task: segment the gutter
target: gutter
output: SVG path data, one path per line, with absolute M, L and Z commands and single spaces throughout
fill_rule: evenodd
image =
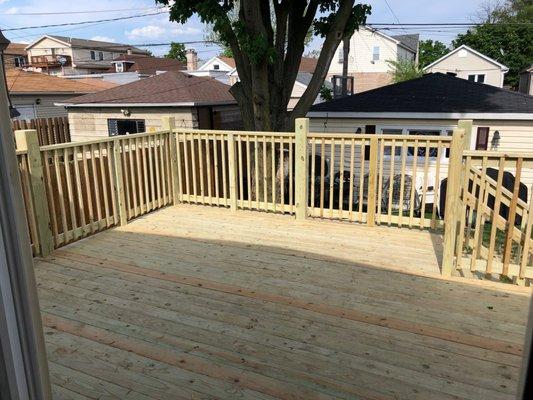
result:
M 306 116 L 310 118 L 335 118 L 386 119 L 454 119 L 467 119 L 490 120 L 512 120 L 533 121 L 533 113 L 498 113 L 468 112 L 464 113 L 456 112 L 447 113 L 439 112 L 419 112 L 421 113 L 413 112 L 335 112 L 309 111 Z
M 166 103 L 78 103 L 54 103 L 54 105 L 59 106 L 63 106 L 69 108 L 106 108 L 129 107 L 135 108 L 136 107 L 142 108 L 151 107 L 190 107 L 203 106 L 226 105 L 237 105 L 237 102 L 233 100 L 234 101 L 225 101 L 215 102 L 211 101 L 197 102 L 188 102 Z

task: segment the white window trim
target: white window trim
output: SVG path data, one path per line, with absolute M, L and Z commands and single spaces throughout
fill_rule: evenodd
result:
M 478 83 L 482 83 L 486 84 L 487 75 L 486 72 L 482 71 L 463 71 L 466 72 L 466 78 L 464 79 L 468 80 L 468 77 L 471 75 L 475 75 L 476 77 L 474 82 Z M 478 82 L 478 76 L 479 76 L 482 75 L 484 76 L 484 82 Z
M 372 61 L 377 62 L 375 61 L 380 61 L 381 55 L 381 51 L 380 46 L 373 46 L 372 51 Z M 377 58 L 374 57 L 377 55 Z M 376 50 L 377 48 L 377 52 L 376 54 Z
M 457 127 L 452 125 L 441 126 L 407 125 L 376 125 L 376 134 L 383 134 L 383 129 L 394 129 L 401 130 L 402 134 L 407 136 L 409 134 L 409 130 L 431 130 L 440 131 L 440 136 L 448 136 L 448 131 L 452 131 Z M 441 157 L 441 163 L 448 163 L 448 159 L 446 157 L 445 150 Z M 406 158 L 407 161 L 412 161 L 414 158 L 414 156 L 407 155 Z M 429 164 L 436 162 L 436 158 L 430 157 L 429 160 Z M 384 155 L 384 160 L 391 160 L 391 155 Z M 401 161 L 401 156 L 394 156 L 394 161 Z M 419 159 L 416 161 L 425 161 L 425 157 L 416 157 Z

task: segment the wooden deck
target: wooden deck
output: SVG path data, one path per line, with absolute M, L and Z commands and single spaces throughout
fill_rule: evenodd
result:
M 442 279 L 439 275 L 440 237 L 423 231 L 381 227 L 375 228 L 331 221 L 296 221 L 291 217 L 264 213 L 238 212 L 199 206 L 173 206 L 145 216 L 121 228 L 106 231 L 55 251 L 35 264 L 55 398 L 60 399 L 403 399 L 513 399 L 519 373 L 530 290 L 500 283 L 476 281 L 463 278 Z

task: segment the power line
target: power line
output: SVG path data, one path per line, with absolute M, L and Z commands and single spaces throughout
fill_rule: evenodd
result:
M 447 26 L 462 27 L 489 25 L 533 25 L 533 23 L 529 22 L 505 22 L 483 23 L 460 22 L 458 23 L 368 23 L 365 25 L 372 26 L 385 26 L 394 27 L 415 26 L 413 27 L 422 26 L 428 26 L 443 27 Z
M 66 26 L 71 26 L 87 24 L 95 23 L 108 22 L 112 22 L 121 20 L 125 20 L 138 18 L 150 16 L 160 15 L 168 12 L 166 11 L 157 11 L 157 12 L 120 17 L 106 19 L 85 21 L 64 23 L 33 26 L 10 28 L 3 30 L 4 32 L 11 31 L 16 31 L 34 29 L 39 29 L 55 27 Z
M 0 13 L 0 15 L 19 16 L 26 16 L 49 15 L 63 15 L 84 14 L 107 13 L 121 12 L 141 11 L 156 10 L 154 9 L 162 10 L 162 7 L 145 7 L 141 8 L 117 9 L 98 10 L 76 11 L 54 12 L 32 12 Z
M 400 20 L 399 19 L 393 10 L 388 1 L 389 0 L 384 0 L 388 8 L 393 16 L 396 20 L 398 24 L 400 24 Z M 403 27 L 404 32 L 406 32 L 407 34 L 407 32 Z

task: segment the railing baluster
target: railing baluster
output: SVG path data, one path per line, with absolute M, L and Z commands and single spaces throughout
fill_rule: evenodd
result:
M 344 156 L 345 146 L 345 139 L 341 137 L 340 152 L 339 171 L 340 177 L 339 181 L 338 210 L 338 216 L 341 220 L 343 216 L 343 203 L 344 191 L 343 193 L 344 187 L 344 160 L 345 154 Z

